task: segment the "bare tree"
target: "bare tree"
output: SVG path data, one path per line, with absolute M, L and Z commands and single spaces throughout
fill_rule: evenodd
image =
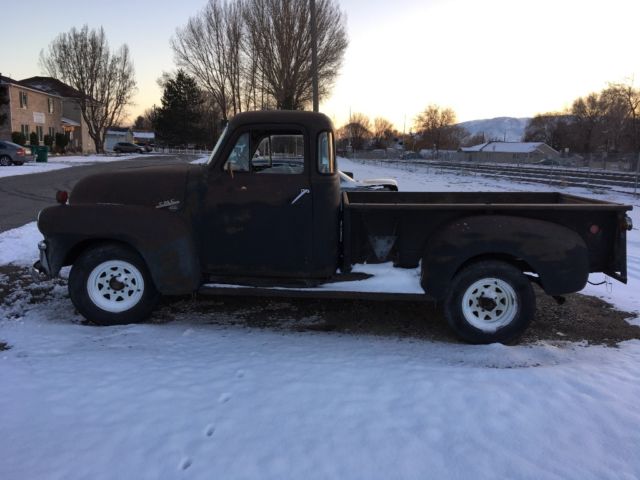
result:
M 343 126 L 338 130 L 337 135 L 340 142 L 345 147 L 349 146 L 354 150 L 361 150 L 365 148 L 368 139 L 371 138 L 371 127 L 369 119 L 367 116 L 361 113 L 355 113 L 351 115 L 348 123 Z
M 374 142 L 376 148 L 384 148 L 389 140 L 394 137 L 394 133 L 395 133 L 393 125 L 390 121 L 385 118 L 381 117 L 376 117 L 373 122 L 372 134 Z
M 252 46 L 252 50 L 258 54 L 258 71 L 264 78 L 264 88 L 274 100 L 277 108 L 295 110 L 302 109 L 312 101 L 311 44 L 309 0 L 246 0 L 245 17 L 248 33 L 248 41 Z M 326 97 L 332 87 L 341 65 L 348 43 L 346 31 L 346 19 L 339 6 L 334 0 L 317 0 L 316 5 L 318 60 L 319 98 Z
M 420 135 L 420 140 L 417 145 L 427 148 L 435 148 L 436 150 L 450 148 L 457 148 L 465 135 L 465 131 L 460 127 L 456 126 L 456 113 L 450 108 L 442 108 L 437 105 L 431 104 L 424 111 L 417 116 L 414 122 L 414 127 Z
M 97 152 L 103 152 L 105 131 L 121 120 L 126 106 L 130 104 L 136 85 L 132 61 L 126 43 L 111 53 L 103 28 L 94 30 L 85 25 L 79 30 L 73 27 L 68 33 L 62 33 L 51 42 L 46 53 L 42 51 L 40 55 L 40 62 L 43 69 L 47 74 L 75 88 L 80 94 L 78 100 L 82 115 L 87 124 L 88 132 L 94 143 Z
M 178 28 L 170 43 L 174 53 L 176 63 L 197 80 L 201 87 L 214 97 L 225 120 L 228 114 L 234 114 L 242 111 L 241 90 L 242 57 L 241 52 L 243 32 L 242 2 L 238 0 L 231 2 L 220 0 L 209 0 L 204 9 L 197 15 L 189 19 L 186 26 Z
M 632 151 L 636 152 L 640 152 L 640 90 L 633 87 L 633 78 L 625 83 L 611 83 L 606 91 L 610 92 L 610 95 L 617 97 L 618 101 L 625 105 L 625 111 L 626 115 L 625 122 L 625 134 L 629 141 L 629 146 Z

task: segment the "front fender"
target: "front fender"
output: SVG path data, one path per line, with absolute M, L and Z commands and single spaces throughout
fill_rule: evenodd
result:
M 174 212 L 141 206 L 129 205 L 60 205 L 47 208 L 40 213 L 38 220 L 38 228 L 43 234 L 47 243 L 47 256 L 51 275 L 57 275 L 61 267 L 71 263 L 74 256 L 82 246 L 98 241 L 117 241 L 127 244 L 137 251 L 145 261 L 157 289 L 164 294 L 185 294 L 195 291 L 199 286 L 201 275 L 199 258 L 193 237 L 191 227 L 183 217 Z
M 550 222 L 535 219 L 502 215 L 480 215 L 456 220 L 427 241 L 422 267 L 422 285 L 427 293 L 440 300 L 446 296 L 450 281 L 463 264 L 477 257 L 511 258 L 526 263 L 538 274 L 541 285 L 545 292 L 552 295 L 559 295 L 579 291 L 586 285 L 589 269 L 588 252 L 586 244 L 578 234 L 567 228 Z

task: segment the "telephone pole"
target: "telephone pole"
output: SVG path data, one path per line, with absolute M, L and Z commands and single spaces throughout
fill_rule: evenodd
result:
M 311 34 L 311 59 L 312 81 L 313 111 L 318 113 L 319 109 L 318 77 L 317 56 L 317 36 L 316 13 L 316 9 L 315 0 L 310 0 L 310 12 Z

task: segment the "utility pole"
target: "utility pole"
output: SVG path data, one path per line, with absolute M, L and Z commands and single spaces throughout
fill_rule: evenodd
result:
M 310 0 L 310 12 L 311 34 L 311 58 L 312 80 L 313 112 L 319 112 L 318 73 L 317 58 L 317 35 L 316 12 L 315 0 Z

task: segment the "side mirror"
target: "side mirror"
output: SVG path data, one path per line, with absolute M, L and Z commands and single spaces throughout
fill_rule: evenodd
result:
M 341 172 L 343 173 L 352 179 L 354 179 L 354 176 L 353 172 L 343 171 Z

